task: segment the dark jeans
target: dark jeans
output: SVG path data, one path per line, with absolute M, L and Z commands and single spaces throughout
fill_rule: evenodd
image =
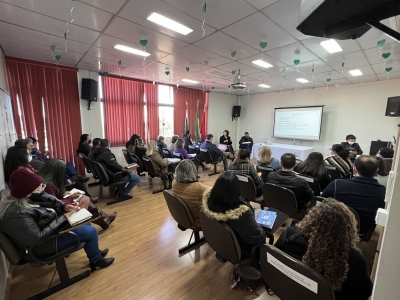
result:
M 227 171 L 228 170 L 228 166 L 227 157 L 224 155 L 219 156 L 215 157 L 215 160 L 219 162 L 222 161 L 223 161 L 224 169 L 224 171 Z
M 247 144 L 241 144 L 240 147 L 240 149 L 244 149 L 250 152 L 251 154 L 251 149 L 249 145 Z
M 127 172 L 128 174 L 119 180 L 124 181 L 129 181 L 128 185 L 125 187 L 124 191 L 124 195 L 128 195 L 129 193 L 133 188 L 135 186 L 140 182 L 140 178 L 137 174 L 133 174 L 133 173 L 129 171 Z

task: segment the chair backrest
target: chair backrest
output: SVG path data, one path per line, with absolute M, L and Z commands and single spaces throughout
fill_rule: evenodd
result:
M 122 152 L 126 161 L 127 164 L 131 164 L 135 163 L 130 155 L 130 154 L 126 149 L 122 149 Z
M 174 158 L 178 158 L 182 160 L 184 160 L 185 159 L 181 153 L 178 153 L 174 152 L 173 154 Z
M 86 161 L 88 162 L 88 166 L 89 165 L 94 178 L 97 179 L 99 179 L 99 177 L 95 168 L 94 163 L 94 162 L 90 157 L 86 157 Z
M 209 217 L 204 211 L 200 211 L 200 219 L 202 226 L 202 230 L 205 238 L 210 246 L 217 254 L 225 260 L 231 262 L 232 264 L 236 264 L 240 261 L 241 257 L 241 249 L 235 234 L 228 224 L 221 222 L 219 222 Z
M 156 169 L 153 162 L 149 157 L 145 156 L 143 156 L 143 162 L 146 169 L 149 175 L 155 177 L 153 176 L 157 176 Z
M 78 153 L 78 155 L 82 161 L 88 173 L 91 173 L 91 169 L 89 164 L 88 164 L 86 155 L 85 155 L 82 153 Z
M 392 168 L 393 158 L 383 158 L 384 164 L 385 164 L 385 168 L 388 173 L 390 172 Z
M 263 180 L 263 182 L 267 182 L 267 178 L 268 174 L 272 172 L 276 172 L 276 169 L 270 166 L 257 166 L 257 172 L 261 172 L 262 174 L 261 176 Z
M 196 147 L 193 145 L 187 145 L 186 147 L 186 143 L 185 146 L 186 148 L 187 146 L 187 150 L 189 154 L 196 154 L 197 152 Z
M 161 157 L 165 158 L 164 155 L 164 154 L 161 147 L 157 146 L 158 151 L 161 156 Z
M 256 187 L 252 178 L 252 177 L 245 174 L 237 173 L 236 175 L 239 180 L 239 184 L 241 192 L 241 196 L 245 199 L 249 201 L 254 200 L 257 196 L 257 194 Z
M 340 179 L 341 178 L 341 174 L 339 169 L 338 169 L 334 166 L 327 166 L 327 170 L 329 175 L 330 175 L 331 179 L 331 181 L 333 181 L 337 179 Z
M 283 212 L 288 215 L 292 219 L 298 212 L 298 207 L 295 195 L 290 189 L 277 185 L 269 183 L 265 183 L 263 187 L 263 195 L 264 203 L 267 207 L 271 207 Z
M 16 265 L 17 264 L 21 261 L 21 257 L 18 249 L 8 236 L 7 236 L 1 232 L 0 233 L 0 248 L 8 260 L 12 265 Z
M 92 161 L 97 174 L 99 178 L 99 179 L 103 185 L 104 186 L 108 186 L 110 182 L 110 178 L 107 173 L 105 169 L 102 164 L 96 161 Z
M 335 300 L 335 295 L 327 280 L 320 274 L 303 263 L 295 259 L 272 245 L 267 244 L 260 247 L 261 272 L 265 283 L 274 293 L 278 297 L 283 300 L 290 300 L 294 299 L 299 300 Z
M 169 210 L 172 216 L 180 226 L 187 229 L 192 227 L 193 223 L 193 219 L 191 214 L 187 207 L 187 205 L 178 197 L 167 190 L 164 190 L 163 193 Z
M 357 222 L 357 228 L 359 233 L 360 231 L 360 225 L 361 227 L 360 221 L 360 217 L 357 211 L 356 210 L 349 206 L 347 206 L 349 209 L 354 215 Z
M 201 160 L 205 162 L 206 163 L 214 162 L 213 161 L 211 155 L 207 149 L 205 149 L 201 148 L 200 151 L 200 156 Z
M 304 174 L 297 174 L 297 176 L 307 181 L 308 184 L 313 191 L 315 196 L 321 196 L 321 190 L 320 186 L 319 181 L 311 176 Z
M 172 154 L 171 153 L 168 149 L 164 148 L 162 149 L 163 155 L 163 157 L 166 158 L 173 158 Z
M 144 171 L 146 171 L 146 170 L 142 161 L 137 155 L 130 153 L 131 158 L 133 162 L 134 163 L 136 163 L 140 166 L 137 169 L 137 173 L 139 174 Z

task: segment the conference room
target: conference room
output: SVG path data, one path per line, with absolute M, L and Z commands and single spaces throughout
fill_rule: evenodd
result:
M 361 9 L 358 1 L 272 0 L 102 0 L 0 0 L 0 251 L 0 299 L 105 299 L 112 297 L 123 299 L 371 299 L 399 300 L 400 290 L 397 257 L 400 202 L 396 197 L 400 190 L 398 146 L 400 106 L 400 4 L 393 0 L 365 1 Z

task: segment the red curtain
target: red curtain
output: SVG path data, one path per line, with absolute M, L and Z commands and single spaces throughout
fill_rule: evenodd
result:
M 144 85 L 145 89 L 144 93 L 146 98 L 147 118 L 147 134 L 146 138 L 147 142 L 151 140 L 156 140 L 158 136 L 159 132 L 159 116 L 158 93 L 158 85 L 145 83 Z
M 75 154 L 77 143 L 82 132 L 81 126 L 79 98 L 77 76 L 77 68 L 72 68 L 22 59 L 6 57 L 7 74 L 10 87 L 10 95 L 12 103 L 14 119 L 18 137 L 21 138 L 21 125 L 18 110 L 17 95 L 18 95 L 21 111 L 21 117 L 26 136 L 30 136 L 37 137 L 42 149 L 44 145 L 45 135 L 44 119 L 42 109 L 42 98 L 44 101 L 44 106 L 48 146 L 52 157 L 56 157 L 73 163 L 80 173 L 84 175 L 84 166 Z
M 186 101 L 188 105 L 189 129 L 193 137 L 194 135 L 194 125 L 196 116 L 197 102 L 199 100 L 199 106 L 200 112 L 202 112 L 207 98 L 208 98 L 208 93 L 193 89 L 179 88 L 176 92 L 174 96 L 174 132 L 180 136 L 184 133 L 184 129 L 186 113 Z M 208 119 L 208 113 L 207 115 L 207 121 Z M 202 120 L 199 121 L 202 122 Z
M 107 139 L 109 139 L 111 146 L 124 146 L 132 134 L 137 134 L 144 137 L 144 83 L 131 80 L 102 76 L 103 90 L 103 96 L 105 116 L 105 134 Z

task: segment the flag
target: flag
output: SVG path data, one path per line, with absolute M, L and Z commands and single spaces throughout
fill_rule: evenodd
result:
M 204 105 L 204 107 L 201 119 L 200 134 L 201 132 L 201 141 L 205 142 L 205 138 L 207 134 L 205 127 L 206 129 L 206 122 L 205 118 L 206 110 L 206 105 Z
M 196 142 L 199 142 L 201 140 L 200 131 L 200 118 L 199 105 L 199 101 L 198 99 L 197 104 L 196 117 L 194 125 L 195 139 Z
M 189 125 L 188 110 L 188 104 L 186 101 L 186 113 L 185 122 L 184 133 L 185 135 L 188 130 L 189 132 Z

